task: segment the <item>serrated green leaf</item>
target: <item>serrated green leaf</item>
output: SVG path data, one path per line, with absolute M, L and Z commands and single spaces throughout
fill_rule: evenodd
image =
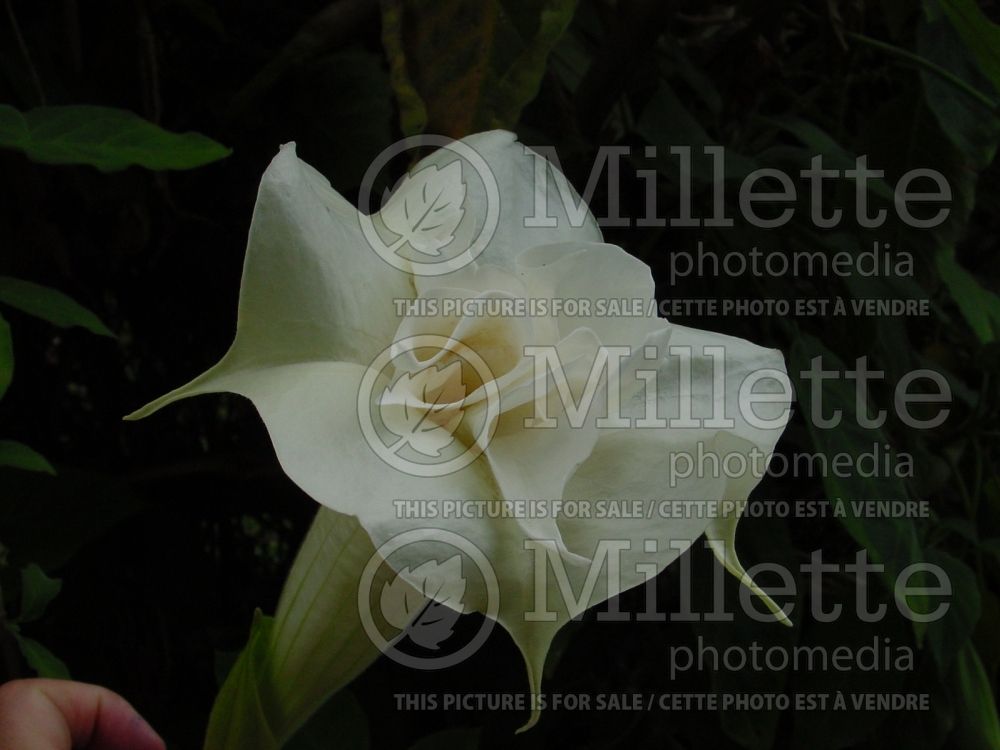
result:
M 53 679 L 70 679 L 71 675 L 65 663 L 37 641 L 14 632 L 13 635 L 28 666 L 35 671 L 38 677 Z
M 104 325 L 96 315 L 65 294 L 55 289 L 28 281 L 7 276 L 0 276 L 0 302 L 61 327 L 79 326 L 99 335 L 114 337 L 113 333 Z
M 155 170 L 190 169 L 227 157 L 232 151 L 203 135 L 191 132 L 179 134 L 167 131 L 127 110 L 89 105 L 39 107 L 23 114 L 9 105 L 0 105 L 0 146 L 18 149 L 34 161 L 53 164 L 80 164 L 93 166 L 103 171 L 113 171 L 136 165 Z
M 37 564 L 32 563 L 22 569 L 21 574 L 21 605 L 17 620 L 21 623 L 32 622 L 41 618 L 49 604 L 60 592 L 62 585 L 61 579 L 49 578 Z

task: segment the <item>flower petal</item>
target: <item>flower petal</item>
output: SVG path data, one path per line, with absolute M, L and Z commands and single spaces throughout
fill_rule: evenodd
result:
M 309 363 L 265 370 L 252 379 L 233 384 L 255 403 L 270 434 L 283 469 L 305 492 L 326 506 L 358 518 L 376 547 L 406 531 L 412 541 L 389 556 L 388 563 L 405 577 L 428 560 L 454 555 L 454 548 L 445 551 L 449 534 L 456 534 L 476 546 L 491 567 L 498 582 L 498 602 L 490 602 L 490 591 L 471 579 L 465 591 L 464 609 L 485 612 L 498 605 L 494 617 L 511 633 L 525 657 L 532 688 L 537 692 L 548 647 L 553 635 L 569 617 L 564 611 L 554 622 L 527 621 L 524 614 L 534 606 L 536 555 L 525 547 L 532 537 L 519 518 L 465 515 L 423 521 L 399 515 L 393 500 L 500 501 L 483 457 L 465 469 L 444 477 L 428 478 L 409 476 L 383 463 L 364 442 L 357 427 L 356 393 L 364 369 L 343 363 Z M 453 589 L 451 580 L 423 581 L 425 590 Z M 451 569 L 438 565 L 437 572 L 443 576 Z M 477 563 L 464 558 L 466 568 Z
M 583 413 L 584 421 L 575 426 L 571 423 L 558 390 L 552 386 L 549 374 L 539 376 L 533 371 L 534 363 L 525 358 L 513 374 L 515 385 L 501 393 L 501 413 L 485 452 L 501 494 L 508 501 L 549 501 L 561 498 L 565 484 L 574 471 L 590 454 L 598 438 L 597 415 L 602 412 L 599 386 L 592 407 Z M 590 330 L 581 327 L 556 345 L 558 360 L 563 369 L 561 374 L 552 376 L 551 380 L 562 380 L 582 409 L 585 405 L 582 395 L 594 364 L 600 343 Z M 550 540 L 565 557 L 578 564 L 589 561 L 570 552 L 563 544 L 555 518 L 546 514 L 539 518 L 518 519 L 530 538 Z M 555 422 L 551 427 L 531 426 L 540 394 L 546 408 L 546 416 Z
M 252 355 L 283 363 L 322 360 L 341 360 L 367 365 L 385 347 L 399 323 L 392 299 L 412 297 L 413 289 L 407 275 L 383 262 L 370 248 L 362 233 L 357 211 L 331 188 L 319 173 L 296 157 L 294 143 L 282 147 L 262 178 L 250 231 L 240 295 L 239 318 L 235 350 L 247 349 Z
M 754 581 L 740 563 L 736 550 L 736 531 L 741 514 L 746 502 L 745 498 L 738 504 L 736 509 L 711 522 L 706 530 L 706 539 L 716 558 L 729 572 L 761 599 L 779 622 L 792 627 L 792 622 L 783 608 L 779 605 L 762 589 Z M 734 491 L 734 497 L 746 496 L 741 492 Z
M 571 241 L 531 247 L 516 257 L 515 266 L 531 297 L 539 298 L 561 306 L 555 317 L 562 337 L 577 328 L 586 326 L 595 333 L 602 344 L 609 346 L 634 346 L 640 343 L 648 333 L 662 329 L 665 322 L 657 317 L 654 295 L 655 287 L 649 266 L 615 245 L 598 242 Z
M 127 417 L 136 420 L 178 399 L 203 393 L 231 390 L 224 381 L 242 369 L 309 361 L 344 361 L 368 365 L 389 342 L 399 323 L 393 300 L 411 298 L 414 292 L 409 276 L 383 262 L 369 246 L 362 233 L 356 209 L 338 194 L 316 170 L 296 157 L 294 144 L 285 144 L 262 176 L 250 229 L 241 284 L 236 339 L 220 363 L 197 378 Z
M 553 165 L 517 140 L 515 134 L 505 131 L 496 130 L 466 136 L 460 142 L 474 151 L 483 161 L 473 160 L 445 148 L 436 150 L 414 166 L 410 174 L 416 174 L 426 169 L 438 169 L 437 175 L 464 180 L 463 219 L 454 231 L 453 247 L 468 248 L 474 245 L 494 210 L 498 211 L 496 228 L 476 262 L 513 269 L 515 257 L 528 247 L 557 242 L 601 242 L 602 236 L 596 220 L 561 172 Z M 434 277 L 416 275 L 415 282 L 419 294 L 434 286 L 464 286 L 450 281 L 450 274 Z M 397 213 L 396 203 L 405 200 L 408 191 L 401 190 L 392 196 L 380 213 Z M 548 227 L 532 225 L 537 210 L 546 211 Z M 445 172 L 445 167 L 457 159 L 463 162 L 460 176 L 456 170 Z M 489 176 L 477 177 L 477 163 L 489 169 Z M 486 185 L 495 181 L 497 195 L 490 195 Z
M 646 580 L 635 571 L 639 562 L 653 562 L 660 571 L 705 532 L 715 553 L 727 568 L 777 612 L 777 606 L 749 579 L 736 559 L 733 544 L 736 524 L 750 492 L 763 475 L 788 416 L 790 390 L 781 354 L 733 337 L 671 325 L 647 338 L 644 346 L 624 365 L 621 378 L 623 414 L 635 419 L 666 419 L 666 426 L 634 427 L 603 432 L 592 454 L 567 484 L 564 499 L 627 503 L 640 500 L 647 517 L 612 521 L 563 517 L 558 524 L 569 550 L 592 558 L 601 541 L 624 540 L 629 545 L 622 555 L 622 591 Z M 774 393 L 773 401 L 749 405 L 745 383 L 757 373 L 772 373 L 770 381 L 761 375 L 752 393 Z M 655 503 L 684 501 L 687 513 L 661 512 Z M 646 369 L 656 369 L 656 391 L 636 374 Z M 717 421 L 724 417 L 733 420 L 728 427 Z M 596 590 L 593 602 L 608 593 Z M 659 358 L 647 362 L 648 353 Z

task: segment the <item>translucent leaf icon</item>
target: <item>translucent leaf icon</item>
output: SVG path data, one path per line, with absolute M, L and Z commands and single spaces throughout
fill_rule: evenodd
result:
M 461 555 L 457 554 L 442 563 L 433 560 L 423 563 L 411 572 L 408 567 L 403 569 L 398 576 L 383 586 L 380 597 L 380 608 L 388 624 L 405 631 L 407 637 L 419 646 L 429 650 L 438 650 L 440 644 L 453 634 L 455 624 L 461 612 L 467 582 L 463 576 Z
M 425 649 L 435 651 L 439 649 L 441 643 L 448 639 L 454 633 L 454 627 L 460 614 L 446 605 L 431 600 L 409 626 L 406 630 L 406 635 L 415 643 Z
M 437 257 L 441 255 L 441 249 L 454 240 L 455 232 L 464 215 L 463 205 L 466 197 L 466 186 L 462 178 L 461 162 L 456 160 L 441 168 L 431 164 L 412 174 L 406 174 L 395 192 L 380 214 L 386 227 L 398 236 L 389 249 L 398 254 L 407 244 L 420 254 Z
M 455 440 L 454 433 L 461 422 L 464 412 L 455 405 L 466 396 L 466 389 L 461 380 L 461 362 L 455 361 L 442 368 L 434 366 L 423 369 L 414 374 L 404 373 L 389 387 L 385 388 L 380 399 L 380 414 L 387 429 L 401 439 L 390 448 L 396 452 L 408 445 L 424 456 L 436 458 Z
M 427 600 L 421 591 L 408 584 L 407 579 L 402 575 L 398 575 L 383 586 L 380 597 L 380 609 L 388 624 L 400 630 L 405 630 L 417 615 L 427 604 Z M 409 568 L 403 569 L 408 572 Z

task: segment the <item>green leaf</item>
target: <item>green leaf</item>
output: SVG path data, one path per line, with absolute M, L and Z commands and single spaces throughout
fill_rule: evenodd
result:
M 19 442 L 11 440 L 0 440 L 0 467 L 9 467 L 29 471 L 40 472 L 54 475 L 56 472 L 52 465 L 40 454 L 31 448 Z
M 958 654 L 950 676 L 952 691 L 960 708 L 956 713 L 954 729 L 952 733 L 950 746 L 967 750 L 996 750 L 1000 745 L 1000 722 L 992 689 L 991 682 L 972 643 L 968 642 Z
M 329 698 L 367 668 L 380 654 L 363 629 L 357 601 L 360 574 L 376 552 L 368 535 L 355 518 L 321 507 L 287 578 L 274 619 L 257 615 L 248 645 L 227 677 L 210 717 L 205 750 L 274 750 L 290 739 Z
M 285 750 L 329 750 L 332 738 L 336 738 L 337 750 L 367 750 L 370 746 L 370 736 L 367 717 L 359 701 L 350 690 L 341 690 L 320 709 L 285 746 Z
M 12 631 L 15 639 L 23 656 L 29 667 L 35 671 L 38 677 L 52 679 L 70 679 L 71 675 L 64 662 L 57 657 L 39 642 Z
M 56 477 L 45 473 L 0 469 L 3 510 L 2 532 L 5 538 L 17 541 L 10 551 L 12 563 L 20 567 L 34 562 L 47 570 L 61 568 L 81 549 L 99 539 L 117 524 L 148 507 L 147 499 L 137 494 L 134 487 L 124 480 L 104 474 L 66 467 Z
M 403 132 L 409 135 L 425 130 L 455 137 L 486 129 L 514 126 L 523 107 L 537 95 L 550 51 L 566 29 L 575 12 L 577 0 L 501 0 L 387 0 L 382 3 L 382 40 L 389 62 L 391 82 L 397 98 Z
M 973 635 L 972 641 L 987 673 L 996 674 L 1000 664 L 1000 641 L 995 637 L 1000 630 L 1000 599 L 994 592 L 984 589 L 981 592 L 981 614 Z
M 691 177 L 697 183 L 710 184 L 714 180 L 715 158 L 704 152 L 704 147 L 719 145 L 686 107 L 671 87 L 664 82 L 647 103 L 635 127 L 636 132 L 650 143 L 658 146 L 659 159 L 663 162 L 662 171 L 668 179 L 676 180 L 681 173 L 680 158 L 670 153 L 670 147 L 689 147 L 691 151 Z M 725 179 L 742 179 L 759 167 L 753 160 L 728 148 L 725 152 Z
M 53 164 L 81 164 L 94 166 L 103 171 L 113 171 L 136 165 L 155 170 L 194 168 L 229 156 L 231 150 L 200 134 L 191 132 L 181 134 L 171 133 L 126 110 L 90 105 L 40 107 L 23 113 L 8 105 L 0 105 L 0 146 L 18 149 L 35 161 Z
M 886 54 L 905 65 L 915 67 L 923 72 L 929 72 L 956 89 L 961 91 L 966 95 L 978 101 L 993 112 L 997 109 L 997 103 L 990 95 L 971 85 L 945 68 L 923 56 L 872 37 L 854 32 L 846 32 L 845 37 Z
M 970 166 L 970 157 L 963 154 L 945 132 L 937 117 L 932 114 L 919 91 L 892 99 L 864 124 L 864 132 L 872 134 L 864 146 L 873 163 L 881 164 L 888 175 L 901 175 L 915 164 L 936 170 L 944 176 L 953 191 L 948 216 L 939 226 L 930 229 L 909 227 L 899 221 L 891 243 L 896 248 L 905 248 L 916 256 L 934 259 L 939 275 L 955 300 L 961 313 L 982 342 L 993 341 L 1000 326 L 1000 305 L 995 294 L 982 287 L 973 275 L 960 266 L 955 259 L 955 249 L 964 238 L 976 198 L 978 172 Z M 894 123 L 910 122 L 902 136 Z
M 114 337 L 113 333 L 101 322 L 95 314 L 85 308 L 68 296 L 57 290 L 31 282 L 7 276 L 0 276 L 0 302 L 61 327 L 79 326 L 99 335 Z
M 947 673 L 941 673 L 934 659 L 917 659 L 917 663 L 905 682 L 896 688 L 896 692 L 902 692 L 908 689 L 917 690 L 927 695 L 927 707 L 922 709 L 919 705 L 890 712 L 873 732 L 869 732 L 862 738 L 870 748 L 945 748 L 947 739 L 954 727 L 956 714 L 962 710 L 961 705 L 957 705 L 946 680 Z M 871 685 L 868 673 L 854 675 L 864 692 L 873 692 L 884 689 L 882 685 Z M 834 722 L 847 723 L 843 712 L 837 710 L 832 716 Z M 858 716 L 862 720 L 874 712 L 867 711 Z
M 940 4 L 956 29 L 977 59 L 982 70 L 990 79 L 996 88 L 1000 91 L 1000 26 L 992 22 L 983 12 L 975 0 L 940 0 Z
M 22 569 L 21 574 L 21 605 L 17 620 L 20 623 L 27 623 L 40 619 L 49 604 L 60 592 L 62 585 L 61 580 L 48 577 L 37 564 L 32 563 Z
M 976 170 L 982 170 L 992 162 L 1000 135 L 1000 122 L 996 115 L 996 108 L 989 109 L 980 101 L 925 68 L 920 73 L 928 107 L 937 119 L 942 131 L 968 159 Z M 989 90 L 990 83 L 980 71 L 967 46 L 946 17 L 937 10 L 936 0 L 924 0 L 929 12 L 922 15 L 917 31 L 917 47 L 919 54 L 976 90 Z
M 14 368 L 14 355 L 10 327 L 0 315 L 0 399 L 5 394 L 12 380 Z
M 1000 296 L 982 286 L 974 276 L 962 267 L 948 251 L 943 249 L 935 255 L 936 265 L 942 279 L 963 316 L 979 340 L 984 344 L 996 340 L 1000 331 Z
M 860 152 L 869 154 L 869 162 L 884 170 L 890 181 L 898 179 L 915 165 L 940 172 L 952 189 L 948 215 L 943 222 L 932 228 L 914 227 L 903 221 L 894 222 L 895 228 L 888 227 L 877 239 L 890 242 L 894 249 L 904 248 L 915 256 L 929 259 L 942 249 L 952 253 L 964 237 L 976 199 L 978 172 L 970 167 L 969 160 L 953 143 L 925 102 L 924 92 L 917 88 L 908 88 L 876 109 L 870 118 L 866 118 L 861 127 L 860 142 L 855 146 Z M 907 123 L 906 129 L 898 127 L 901 122 Z
M 912 675 L 905 668 L 899 669 L 893 656 L 882 668 L 873 670 L 811 668 L 807 665 L 789 665 L 788 685 L 781 691 L 790 695 L 827 694 L 830 702 L 824 710 L 811 711 L 787 710 L 781 718 L 791 726 L 791 737 L 785 739 L 780 732 L 768 748 L 800 748 L 804 750 L 834 750 L 863 747 L 887 715 L 882 712 L 860 709 L 853 704 L 852 696 L 865 693 L 887 695 L 906 692 Z M 892 643 L 894 655 L 902 648 L 912 649 L 911 625 L 894 609 L 892 595 L 877 591 L 867 591 L 871 605 L 883 604 L 888 607 L 886 614 L 875 623 L 867 623 L 858 618 L 856 605 L 858 593 L 855 581 L 844 585 L 824 585 L 822 594 L 825 607 L 841 606 L 841 614 L 831 622 L 807 621 L 802 627 L 800 639 L 790 647 L 783 648 L 787 653 L 802 648 L 802 653 L 833 654 L 840 648 L 846 653 L 860 654 L 877 643 L 882 647 Z M 838 693 L 846 699 L 847 705 L 837 710 L 832 704 Z M 751 725 L 756 712 L 744 712 Z M 751 693 L 756 690 L 751 684 L 747 688 Z M 913 661 L 920 663 L 919 654 Z M 868 747 L 882 747 L 871 743 Z
M 794 136 L 809 149 L 809 157 L 822 154 L 825 166 L 842 170 L 855 169 L 857 156 L 843 147 L 831 136 L 816 124 L 795 116 L 788 115 L 771 118 L 759 118 L 763 121 L 788 132 Z M 872 193 L 888 200 L 894 200 L 894 191 L 883 178 L 869 180 L 868 185 Z M 807 162 L 804 166 L 810 166 Z
M 938 549 L 928 549 L 925 554 L 928 562 L 940 567 L 946 575 L 952 589 L 948 610 L 940 620 L 928 624 L 926 633 L 927 643 L 941 669 L 942 674 L 946 673 L 950 667 L 955 656 L 969 639 L 981 614 L 981 599 L 976 575 L 966 564 L 954 557 Z
M 281 747 L 270 726 L 265 705 L 260 693 L 260 686 L 266 679 L 268 652 L 274 621 L 257 610 L 252 626 L 248 644 L 231 669 L 212 709 L 204 746 L 205 750 L 276 750 Z
M 836 476 L 836 472 L 824 472 L 823 484 L 831 504 L 840 509 L 837 518 L 854 540 L 868 550 L 871 561 L 884 565 L 883 579 L 888 590 L 893 591 L 900 572 L 908 565 L 923 561 L 914 520 L 907 517 L 871 517 L 856 513 L 851 501 L 876 498 L 884 500 L 905 500 L 909 496 L 901 480 L 891 475 L 866 477 L 859 474 L 847 477 Z M 839 453 L 856 458 L 874 445 L 887 445 L 886 438 L 880 429 L 862 427 L 858 421 L 855 405 L 856 395 L 853 383 L 843 378 L 822 380 L 822 404 L 826 418 L 836 409 L 842 413 L 840 424 L 832 428 L 822 428 L 808 416 L 813 405 L 812 383 L 801 379 L 800 374 L 810 369 L 811 360 L 819 355 L 823 370 L 831 370 L 843 373 L 846 369 L 840 359 L 813 336 L 803 335 L 796 339 L 790 353 L 790 373 L 795 380 L 797 398 L 806 416 L 806 422 L 816 450 L 832 462 Z M 915 612 L 925 612 L 925 597 L 911 597 L 907 603 Z M 914 624 L 918 637 L 923 629 Z

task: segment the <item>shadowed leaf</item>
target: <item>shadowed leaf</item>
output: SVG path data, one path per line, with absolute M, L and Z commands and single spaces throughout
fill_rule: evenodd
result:
M 154 170 L 191 169 L 223 158 L 232 153 L 229 149 L 198 133 L 172 133 L 126 110 L 89 105 L 41 107 L 22 113 L 8 105 L 0 105 L 0 146 L 17 149 L 35 161 L 52 164 L 81 164 L 94 166 L 102 171 L 113 171 L 136 165 Z
M 114 337 L 113 333 L 103 324 L 95 314 L 85 308 L 68 296 L 57 290 L 31 282 L 7 276 L 0 276 L 0 302 L 61 327 L 79 326 L 99 335 Z

